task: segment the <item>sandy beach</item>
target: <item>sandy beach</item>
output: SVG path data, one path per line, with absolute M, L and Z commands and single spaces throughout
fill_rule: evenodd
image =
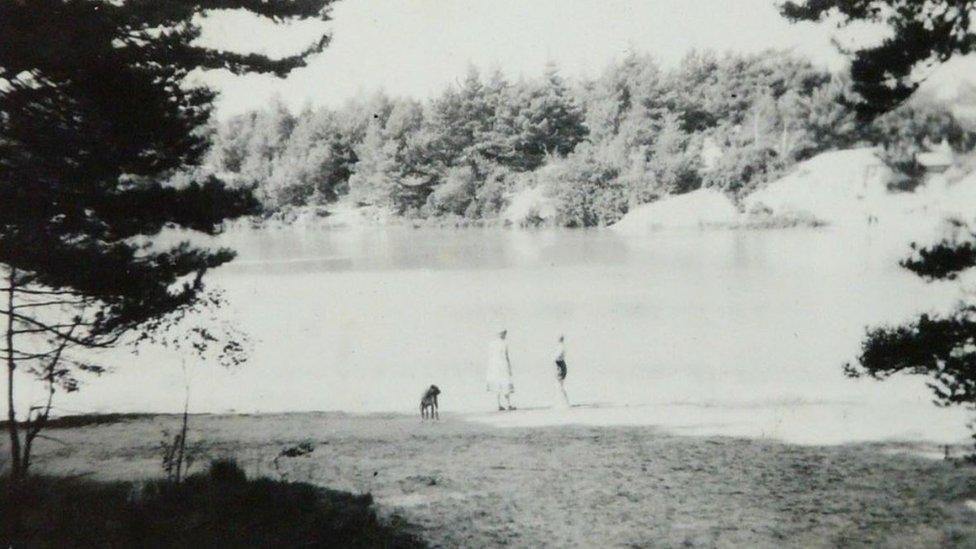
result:
M 552 547 L 585 546 L 640 547 L 703 547 L 972 546 L 976 541 L 976 527 L 964 501 L 976 495 L 976 467 L 921 456 L 940 451 L 937 445 L 905 442 L 802 445 L 753 438 L 678 434 L 651 426 L 606 426 L 592 425 L 504 426 L 537 420 L 541 412 L 531 410 L 482 415 L 445 414 L 440 422 L 422 423 L 414 416 L 389 414 L 353 415 L 326 413 L 267 415 L 194 415 L 190 441 L 197 454 L 197 471 L 211 458 L 234 457 L 250 476 L 263 475 L 374 495 L 382 517 L 410 522 L 420 536 L 436 547 Z M 42 440 L 36 463 L 39 472 L 89 476 L 94 479 L 137 481 L 160 476 L 158 441 L 163 430 L 176 427 L 176 416 L 145 416 L 107 424 L 49 430 L 56 441 Z M 277 470 L 272 461 L 283 448 L 310 439 L 317 448 L 310 456 L 280 459 Z

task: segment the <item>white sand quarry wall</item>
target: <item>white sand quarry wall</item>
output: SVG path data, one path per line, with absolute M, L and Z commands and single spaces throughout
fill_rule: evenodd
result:
M 678 228 L 686 228 L 733 225 L 739 221 L 741 216 L 737 207 L 724 193 L 710 189 L 701 189 L 684 194 L 665 197 L 657 201 L 639 206 L 632 210 L 611 227 L 622 234 L 640 234 L 659 229 Z
M 797 165 L 790 173 L 743 199 L 746 212 L 767 209 L 777 216 L 801 215 L 806 214 L 830 224 L 865 223 L 869 215 L 879 216 L 889 208 L 886 186 L 893 174 L 877 156 L 877 148 L 859 148 L 820 154 Z

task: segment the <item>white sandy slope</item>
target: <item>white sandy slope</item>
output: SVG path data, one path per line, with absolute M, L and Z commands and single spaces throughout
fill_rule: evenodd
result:
M 619 233 L 636 235 L 662 229 L 710 227 L 733 225 L 739 221 L 741 217 L 739 210 L 725 194 L 711 189 L 701 189 L 684 194 L 665 197 L 657 201 L 639 206 L 633 209 L 611 228 Z
M 859 148 L 820 154 L 799 164 L 785 176 L 746 197 L 743 201 L 746 211 L 768 209 L 775 215 L 793 215 L 806 214 L 831 224 L 865 223 L 869 215 L 880 216 L 891 209 L 890 198 L 885 186 L 893 174 L 877 157 L 877 150 L 873 148 Z
M 746 198 L 744 204 L 747 210 L 765 207 L 776 216 L 788 217 L 803 213 L 834 226 L 845 226 L 855 230 L 865 227 L 879 228 L 883 238 L 895 248 L 903 247 L 913 242 L 927 244 L 949 236 L 954 227 L 946 219 L 957 219 L 970 223 L 976 220 L 976 172 L 962 173 L 960 166 L 945 175 L 933 175 L 912 192 L 889 192 L 886 187 L 893 173 L 876 158 L 873 149 L 852 149 L 821 154 L 801 164 L 789 174 Z
M 787 219 L 813 219 L 833 225 L 865 224 L 869 216 L 879 217 L 892 211 L 900 211 L 912 206 L 894 198 L 885 190 L 892 173 L 880 160 L 875 148 L 860 148 L 824 153 L 799 164 L 786 175 L 744 198 L 740 210 L 729 197 L 717 190 L 703 189 L 680 195 L 668 197 L 633 209 L 611 228 L 622 234 L 637 235 L 660 229 L 726 227 L 748 222 L 750 212 L 763 212 L 776 218 Z
M 878 157 L 876 148 L 859 148 L 823 153 L 800 163 L 786 175 L 744 198 L 740 209 L 725 195 L 717 191 L 705 189 L 667 198 L 635 208 L 611 227 L 619 234 L 640 235 L 659 229 L 733 227 L 760 220 L 763 216 L 773 219 L 799 219 L 814 220 L 835 226 L 859 227 L 880 226 L 901 244 L 938 237 L 947 217 L 954 217 L 971 221 L 976 213 L 976 173 L 950 178 L 935 175 L 913 192 L 889 192 L 886 187 L 893 175 Z
M 934 175 L 912 192 L 889 192 L 886 187 L 893 175 L 878 157 L 875 148 L 861 148 L 824 153 L 801 163 L 787 175 L 742 200 L 746 211 L 765 209 L 780 217 L 805 213 L 832 225 L 865 226 L 869 219 L 886 230 L 917 238 L 937 236 L 932 231 L 941 231 L 946 218 L 958 218 L 971 221 L 976 213 L 976 173 L 958 175 L 959 168 L 954 169 L 955 174 Z

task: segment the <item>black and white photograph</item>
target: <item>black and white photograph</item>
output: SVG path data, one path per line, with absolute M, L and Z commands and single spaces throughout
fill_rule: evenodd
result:
M 976 0 L 0 0 L 0 406 L 0 547 L 7 548 L 592 548 L 976 548 Z

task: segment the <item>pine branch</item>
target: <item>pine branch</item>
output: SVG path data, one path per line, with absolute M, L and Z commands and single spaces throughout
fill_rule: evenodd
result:
M 0 287 L 0 292 L 6 292 L 12 289 L 15 293 L 35 295 L 75 295 L 82 296 L 87 295 L 82 292 L 68 289 L 52 290 L 43 290 L 27 289 L 20 286 L 15 286 L 12 288 L 8 286 L 4 287 Z
M 38 333 L 50 333 L 58 339 L 90 348 L 100 348 L 109 347 L 119 339 L 122 334 L 117 334 L 100 339 L 92 337 L 82 338 L 73 337 L 71 333 L 76 326 L 94 326 L 94 323 L 83 322 L 79 322 L 68 324 L 48 324 L 27 316 L 12 311 L 4 310 L 0 310 L 2 314 L 8 314 L 14 319 L 35 326 L 35 329 L 25 329 L 15 330 L 12 332 L 17 334 Z M 71 328 L 68 333 L 61 331 L 63 328 Z
M 45 352 L 37 353 L 30 353 L 18 350 L 19 349 L 12 349 L 8 350 L 18 356 L 13 356 L 13 360 L 18 361 L 25 361 L 34 360 L 51 356 L 57 352 L 57 349 L 53 349 Z M 0 353 L 7 353 L 8 349 L 4 348 L 0 348 Z
M 55 306 L 79 306 L 86 305 L 92 301 L 88 299 L 81 300 L 57 300 L 38 302 L 29 302 L 13 306 L 14 310 L 29 308 L 33 308 Z

